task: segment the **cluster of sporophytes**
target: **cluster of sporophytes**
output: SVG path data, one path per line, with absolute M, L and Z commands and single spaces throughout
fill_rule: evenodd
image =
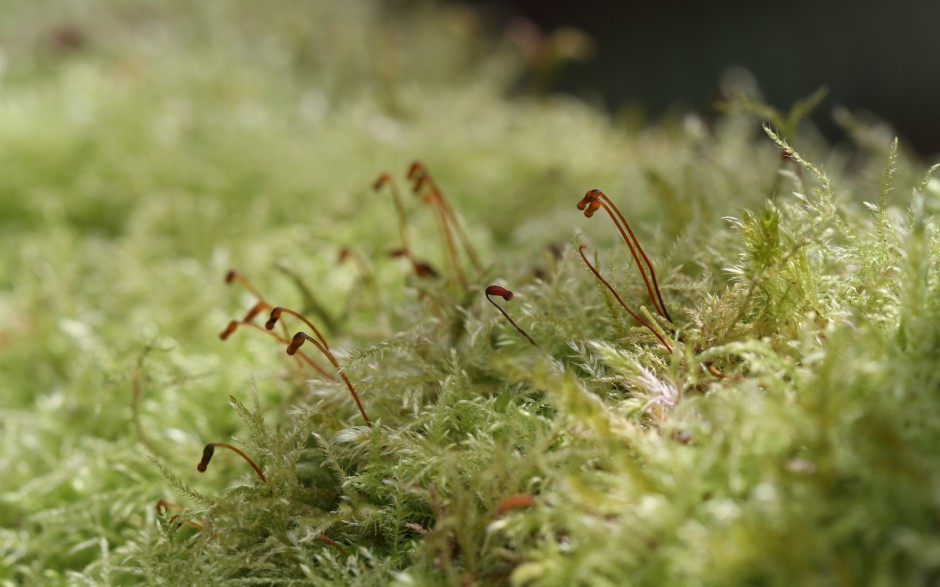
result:
M 735 263 L 723 268 L 731 283 L 715 294 L 674 266 L 662 283 L 626 217 L 611 198 L 593 188 L 576 205 L 588 218 L 603 208 L 627 247 L 607 261 L 621 289 L 649 302 L 634 310 L 586 253 L 582 242 L 560 249 L 549 269 L 529 267 L 512 272 L 525 281 L 524 328 L 491 298 L 515 299 L 512 290 L 484 282 L 510 268 L 480 265 L 451 208 L 420 162 L 408 174 L 438 214 L 448 271 L 438 271 L 412 253 L 405 207 L 388 174 L 373 187 L 391 186 L 402 244 L 387 254 L 408 259 L 418 306 L 429 319 L 363 350 L 350 352 L 344 370 L 317 327 L 299 312 L 271 305 L 241 274 L 229 272 L 225 281 L 241 281 L 255 301 L 242 320 L 231 321 L 222 338 L 244 325 L 267 333 L 315 377 L 308 384 L 318 403 L 294 409 L 292 430 L 278 435 L 266 427 L 258 405 L 251 411 L 232 398 L 249 434 L 245 444 L 264 458 L 271 480 L 239 448 L 209 443 L 198 468 L 203 472 L 217 445 L 236 451 L 250 463 L 261 482 L 209 499 L 168 478 L 205 506 L 167 518 L 167 542 L 189 555 L 198 544 L 205 558 L 240 562 L 237 576 L 342 581 L 552 584 L 664 584 L 862 580 L 872 573 L 886 582 L 927 580 L 933 569 L 922 551 L 934 526 L 922 517 L 931 512 L 933 404 L 938 381 L 930 366 L 937 357 L 936 231 L 927 208 L 931 170 L 916 185 L 906 221 L 887 212 L 899 155 L 894 142 L 869 224 L 839 206 L 830 179 L 767 127 L 781 155 L 781 171 L 797 191 L 727 221 L 736 229 L 740 252 Z M 299 349 L 308 342 L 335 368 L 364 425 L 352 426 L 334 376 Z M 345 370 L 356 373 L 381 416 L 371 420 Z M 478 301 L 482 293 L 512 328 L 487 319 Z M 274 330 L 284 314 L 298 319 L 305 330 Z M 667 309 L 662 289 L 676 297 L 677 319 Z M 874 546 L 892 551 L 884 560 L 871 560 Z M 912 543 L 884 546 L 898 532 Z M 271 314 L 263 329 L 252 320 L 264 311 Z M 330 440 L 320 431 L 327 422 L 338 428 Z M 201 532 L 176 538 L 184 523 Z M 366 269 L 358 288 L 373 282 Z M 455 243 L 464 242 L 465 262 Z
M 15 41 L 0 101 L 1 206 L 0 369 L 6 380 L 0 488 L 0 580 L 10 584 L 505 584 L 528 585 L 931 584 L 940 572 L 940 374 L 939 182 L 880 128 L 840 113 L 852 149 L 830 148 L 801 120 L 821 94 L 780 113 L 750 96 L 730 96 L 727 111 L 710 128 L 693 116 L 647 128 L 619 125 L 586 105 L 546 97 L 505 98 L 514 53 L 482 60 L 465 13 L 433 7 L 392 15 L 365 1 L 271 10 L 250 4 L 150 3 L 148 26 L 106 3 L 71 26 L 91 49 L 48 48 L 66 29 L 51 27 L 35 60 L 21 66 Z M 107 37 L 99 22 L 119 23 L 135 42 Z M 413 72 L 415 86 L 395 81 Z

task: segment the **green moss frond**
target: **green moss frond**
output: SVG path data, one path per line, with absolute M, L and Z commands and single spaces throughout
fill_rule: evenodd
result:
M 0 370 L 5 384 L 0 406 L 0 584 L 385 585 L 552 585 L 929 584 L 938 571 L 940 291 L 940 183 L 882 125 L 848 113 L 840 115 L 855 143 L 850 160 L 812 133 L 806 118 L 822 91 L 781 112 L 751 98 L 707 124 L 695 115 L 651 125 L 617 125 L 585 103 L 548 96 L 535 100 L 506 97 L 522 66 L 512 47 L 482 42 L 473 16 L 456 6 L 419 3 L 395 12 L 375 0 L 297 4 L 146 2 L 143 22 L 110 0 L 95 0 L 71 16 L 95 48 L 62 55 L 37 53 L 22 23 L 52 31 L 64 14 L 40 5 L 7 6 L 0 28 L 7 62 L 0 101 Z M 364 423 L 345 385 L 290 360 L 283 343 L 245 327 L 223 343 L 217 333 L 257 300 L 221 283 L 232 266 L 245 273 L 272 303 L 305 310 L 323 330 L 373 422 Z M 377 174 L 389 172 L 405 187 L 404 170 L 418 157 L 435 176 L 483 261 L 480 271 L 465 262 L 466 287 L 441 253 L 438 217 L 410 192 L 403 193 L 415 255 L 436 265 L 439 276 L 420 276 L 393 251 L 401 241 L 391 202 L 370 190 Z M 626 245 L 609 222 L 586 221 L 574 206 L 582 193 L 600 186 L 624 212 L 654 265 L 670 320 L 660 318 Z M 206 442 L 233 442 L 261 466 L 265 482 L 234 454 L 219 455 L 204 474 L 194 468 Z M 495 282 L 516 292 L 505 308 L 539 346 L 532 345 L 485 301 L 483 291 Z M 650 329 L 631 317 L 578 256 L 581 243 L 602 275 Z M 356 249 L 369 272 L 336 262 L 341 247 Z

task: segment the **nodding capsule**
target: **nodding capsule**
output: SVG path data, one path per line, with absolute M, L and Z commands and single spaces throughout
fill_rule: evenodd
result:
M 200 472 L 205 472 L 210 461 L 213 455 L 214 455 L 215 445 L 214 443 L 210 443 L 205 446 L 203 453 L 202 459 L 197 465 L 197 470 Z
M 414 262 L 414 268 L 415 272 L 418 277 L 426 277 L 433 278 L 438 276 L 437 272 L 429 263 L 421 261 Z
M 219 338 L 224 341 L 225 340 L 234 333 L 240 323 L 237 321 L 231 321 L 228 325 L 225 330 L 224 330 L 219 334 Z
M 578 202 L 577 206 L 578 210 L 584 210 L 589 205 L 594 203 L 599 197 L 603 193 L 598 189 L 593 189 L 586 192 L 585 196 Z
M 374 191 L 379 191 L 385 184 L 391 183 L 392 179 L 388 173 L 383 173 L 374 182 L 372 187 Z
M 485 292 L 487 296 L 492 295 L 502 297 L 506 301 L 512 300 L 514 295 L 512 291 L 497 285 L 492 285 L 487 287 Z
M 250 465 L 261 480 L 266 483 L 266 479 L 260 468 L 255 464 L 253 460 L 237 447 L 226 443 L 208 443 L 204 449 L 202 459 L 197 465 L 198 472 L 205 472 L 211 459 L 214 454 L 216 447 L 224 448 L 236 453 L 246 461 Z
M 282 311 L 283 311 L 281 307 L 275 307 L 272 311 L 269 318 L 264 325 L 267 330 L 273 330 L 277 322 L 280 318 Z

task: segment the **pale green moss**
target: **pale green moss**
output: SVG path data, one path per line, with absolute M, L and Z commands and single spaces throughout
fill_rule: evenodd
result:
M 522 65 L 510 47 L 482 39 L 470 12 L 422 2 L 393 13 L 378 2 L 99 2 L 64 9 L 41 3 L 1 2 L 0 153 L 0 418 L 0 583 L 5 584 L 307 584 L 650 585 L 931 584 L 940 572 L 940 403 L 940 288 L 936 221 L 940 184 L 896 142 L 845 113 L 839 115 L 858 145 L 851 162 L 799 122 L 822 93 L 780 114 L 741 94 L 710 129 L 693 115 L 646 128 L 623 127 L 583 103 L 556 97 L 506 97 Z M 322 307 L 315 315 L 376 425 L 366 428 L 345 387 L 302 371 L 267 336 L 240 330 L 223 344 L 216 335 L 254 301 L 222 277 L 236 266 L 274 303 L 310 310 L 309 290 Z M 432 211 L 405 193 L 416 253 L 440 268 L 443 278 L 422 281 L 386 252 L 400 245 L 391 199 L 370 189 L 379 173 L 390 172 L 404 189 L 407 165 L 421 158 L 454 206 L 486 266 L 465 292 L 453 281 Z M 653 261 L 674 324 L 656 318 L 627 250 L 607 217 L 583 218 L 574 205 L 586 189 L 600 187 L 622 208 Z M 625 313 L 576 254 L 581 242 L 623 298 L 669 340 L 673 354 Z M 204 475 L 195 470 L 204 443 L 235 442 L 263 467 L 265 484 L 233 453 L 218 454 Z M 501 283 L 517 293 L 506 309 L 540 346 L 533 347 L 482 298 L 488 284 Z M 377 289 L 370 291 L 354 264 L 337 264 L 337 252 L 348 245 L 370 263 Z M 178 519 L 154 511 L 159 498 L 185 506 Z M 77 50 L 55 39 L 72 28 L 84 41 Z

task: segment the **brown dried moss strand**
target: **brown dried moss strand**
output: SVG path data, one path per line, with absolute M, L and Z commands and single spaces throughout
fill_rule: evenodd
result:
M 387 185 L 392 196 L 398 222 L 401 242 L 402 242 L 401 251 L 404 256 L 412 263 L 414 269 L 418 263 L 411 249 L 410 240 L 407 224 L 407 215 L 404 206 L 403 200 L 397 186 L 388 174 L 382 174 L 374 184 L 373 189 L 377 191 L 384 185 Z
M 286 350 L 287 354 L 292 355 L 306 342 L 313 344 L 332 364 L 347 387 L 357 406 L 366 424 L 371 428 L 372 424 L 364 408 L 356 391 L 329 349 L 323 345 L 317 340 L 304 332 L 298 332 L 293 337 Z
M 592 189 L 585 193 L 584 197 L 577 204 L 578 210 L 583 210 L 585 217 L 591 218 L 598 209 L 603 207 L 615 225 L 627 245 L 644 281 L 654 308 L 660 316 L 668 318 L 668 314 L 665 310 L 652 266 L 626 220 L 610 199 L 600 189 Z M 637 255 L 634 245 L 638 249 L 651 273 L 655 287 L 656 293 L 655 296 L 643 265 Z
M 451 229 L 452 228 L 442 201 L 440 195 L 435 191 L 430 192 L 430 202 L 437 212 L 447 248 L 458 282 L 464 290 L 468 289 L 468 283 L 464 272 L 461 263 Z
M 637 254 L 638 244 L 634 248 L 634 244 L 628 236 L 623 227 L 608 205 L 602 201 L 598 201 L 591 207 L 602 207 L 608 214 L 621 234 L 629 249 L 646 287 L 655 311 L 663 317 L 664 313 L 661 309 L 658 303 L 648 276 L 638 255 Z
M 671 355 L 672 349 L 662 336 L 650 325 L 631 310 L 623 301 L 619 295 L 610 284 L 604 279 L 593 265 L 589 261 L 584 252 L 587 246 L 582 244 L 579 248 L 579 253 L 586 264 L 598 280 L 600 280 L 614 296 L 623 308 L 635 319 L 654 334 Z

